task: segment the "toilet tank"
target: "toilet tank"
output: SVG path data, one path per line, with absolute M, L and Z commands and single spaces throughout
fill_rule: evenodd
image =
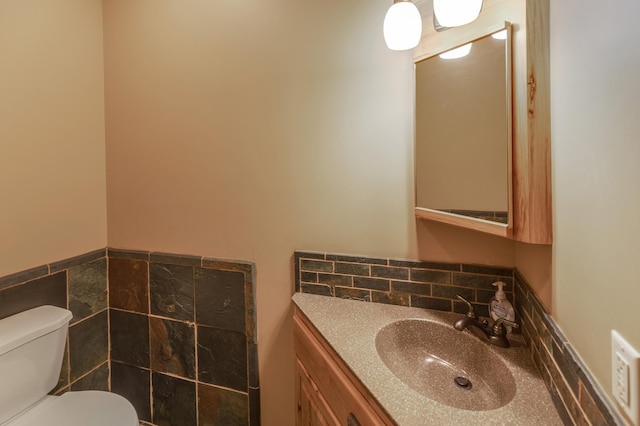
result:
M 52 306 L 41 306 L 0 320 L 0 424 L 22 411 L 48 394 L 58 383 L 64 352 L 68 325 L 73 315 L 68 310 Z

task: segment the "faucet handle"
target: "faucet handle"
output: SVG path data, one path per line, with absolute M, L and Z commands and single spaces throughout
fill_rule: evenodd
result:
M 477 319 L 472 303 L 461 295 L 457 293 L 457 298 L 467 304 L 468 310 L 466 316 L 470 318 Z
M 492 331 L 493 329 L 493 334 L 497 336 L 502 336 L 506 335 L 506 330 L 504 327 L 504 324 L 513 328 L 519 328 L 518 324 L 512 321 L 508 320 L 504 318 L 499 318 L 494 321 Z

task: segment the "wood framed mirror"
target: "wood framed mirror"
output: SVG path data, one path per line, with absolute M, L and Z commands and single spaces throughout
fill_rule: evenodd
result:
M 506 23 L 501 27 L 494 27 L 464 42 L 420 59 L 415 65 L 416 86 L 415 165 L 415 213 L 417 217 L 437 221 L 511 238 L 513 227 L 513 188 L 512 179 L 513 115 L 511 37 L 511 25 Z M 467 55 L 453 59 L 442 57 L 458 48 L 471 48 Z

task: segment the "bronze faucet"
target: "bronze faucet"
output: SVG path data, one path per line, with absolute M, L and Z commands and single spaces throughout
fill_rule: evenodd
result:
M 518 324 L 502 318 L 498 318 L 490 328 L 487 320 L 480 321 L 474 310 L 473 306 L 469 300 L 458 294 L 457 298 L 466 303 L 468 308 L 466 316 L 458 320 L 454 324 L 454 328 L 460 331 L 467 329 L 474 335 L 482 340 L 503 348 L 507 348 L 510 346 L 507 337 L 507 333 L 504 324 L 517 329 Z

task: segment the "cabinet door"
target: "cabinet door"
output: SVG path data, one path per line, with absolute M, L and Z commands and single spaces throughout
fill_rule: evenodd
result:
M 364 387 L 342 362 L 339 357 L 297 309 L 294 315 L 294 345 L 297 359 L 298 379 L 307 383 L 307 390 L 314 392 L 316 406 L 324 416 L 325 420 L 330 420 L 329 424 L 344 426 L 379 426 L 395 424 L 388 419 L 376 402 L 367 392 Z
M 296 359 L 296 399 L 297 409 L 296 426 L 333 426 L 339 424 L 326 402 L 302 365 L 298 359 Z

